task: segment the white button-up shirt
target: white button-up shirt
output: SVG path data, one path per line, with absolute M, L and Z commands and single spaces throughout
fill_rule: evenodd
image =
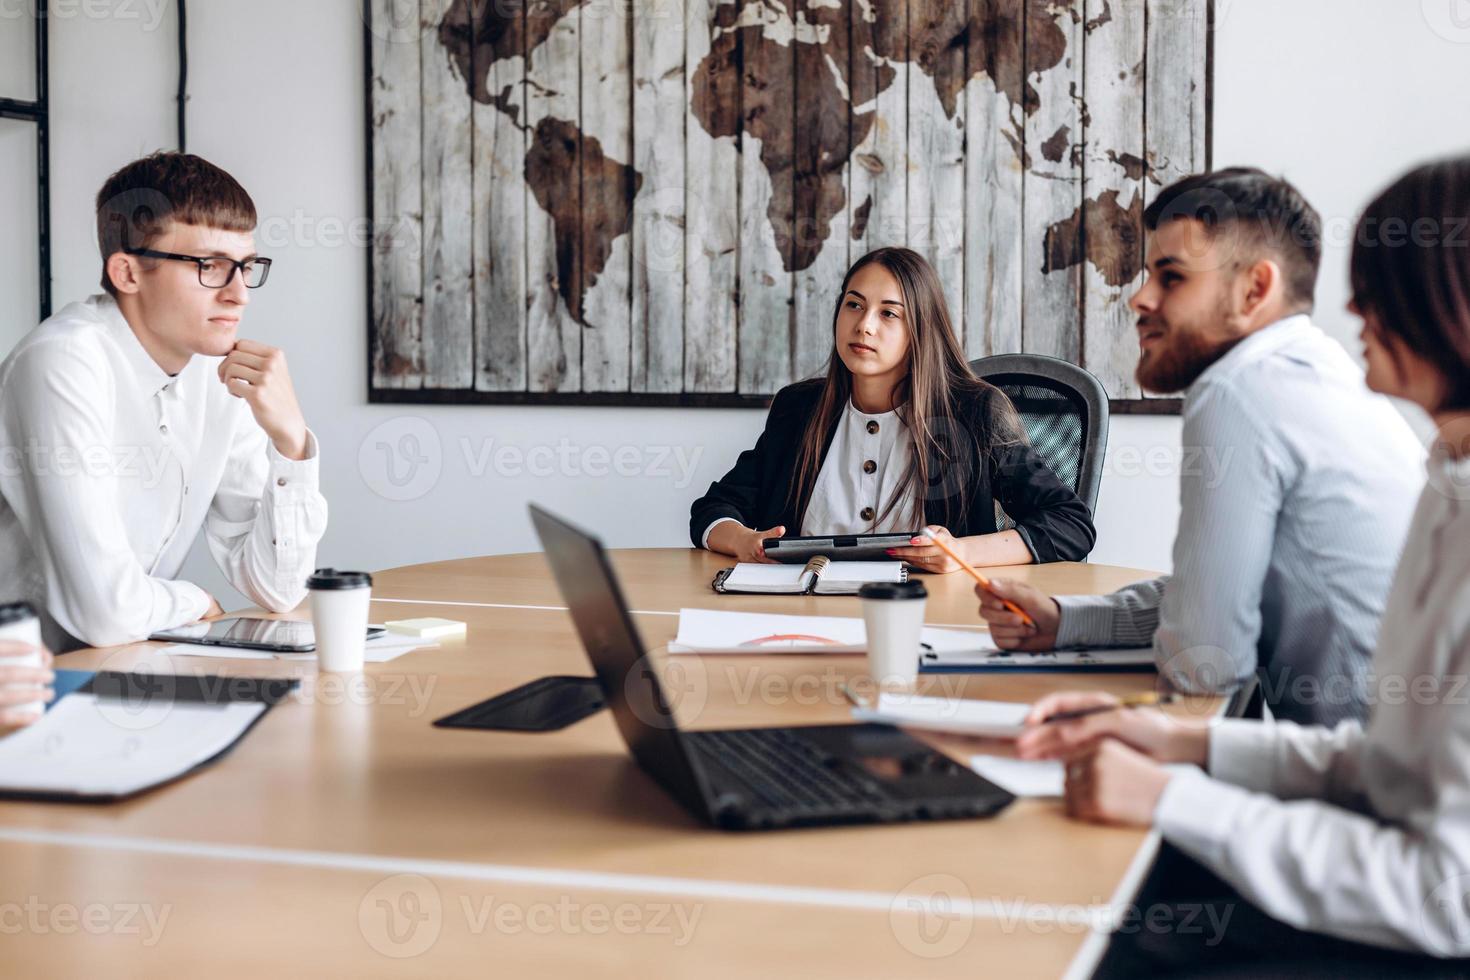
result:
M 1290 925 L 1355 941 L 1446 956 L 1470 957 L 1470 645 L 1470 460 L 1456 461 L 1437 448 L 1389 596 L 1376 649 L 1367 729 L 1348 721 L 1333 729 L 1229 720 L 1211 731 L 1209 757 L 1210 778 L 1194 770 L 1171 779 L 1154 816 L 1165 838 L 1206 864 L 1263 910 Z
M 818 474 L 799 532 L 803 536 L 824 536 L 917 531 L 923 527 L 923 515 L 916 510 L 911 492 L 884 514 L 890 500 L 903 491 L 902 484 L 912 462 L 913 436 L 894 411 L 870 415 L 860 411 L 849 401 Z M 711 522 L 702 535 L 702 545 L 707 548 L 711 531 L 722 523 L 735 521 L 726 516 Z
M 912 462 L 913 437 L 894 410 L 877 414 L 862 413 L 849 401 L 818 475 L 802 523 L 800 535 L 843 535 L 918 531 L 922 526 L 922 515 L 916 517 L 912 493 L 906 493 L 903 484 Z
M 55 649 L 119 644 L 198 619 L 209 609 L 210 596 L 192 582 L 174 581 L 201 527 L 217 564 L 232 584 L 264 608 L 281 612 L 300 604 L 327 518 L 327 504 L 318 489 L 317 443 L 308 433 L 307 460 L 290 461 L 277 452 L 243 400 L 231 395 L 216 375 L 220 359 L 195 356 L 177 376 L 170 376 L 147 354 L 111 297 L 99 296 L 68 306 L 25 337 L 0 368 L 0 600 L 29 600 L 42 614 L 44 638 Z

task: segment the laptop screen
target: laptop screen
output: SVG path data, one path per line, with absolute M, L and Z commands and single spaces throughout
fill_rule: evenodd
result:
M 653 664 L 649 661 L 613 571 L 599 539 L 532 505 L 532 519 L 559 588 L 622 735 L 637 763 L 675 796 L 699 813 L 707 810 L 702 782 L 685 750 Z

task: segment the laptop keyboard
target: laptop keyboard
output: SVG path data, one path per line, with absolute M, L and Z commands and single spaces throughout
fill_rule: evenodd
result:
M 786 729 L 752 729 L 704 731 L 684 734 L 701 754 L 710 757 L 720 766 L 736 774 L 763 804 L 772 807 L 825 809 L 854 807 L 890 799 L 879 781 L 861 777 L 829 764 L 836 758 L 818 746 Z

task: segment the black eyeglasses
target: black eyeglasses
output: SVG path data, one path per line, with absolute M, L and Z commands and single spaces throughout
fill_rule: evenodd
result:
M 238 269 L 247 288 L 256 289 L 264 285 L 268 277 L 272 259 L 259 257 L 239 262 L 222 256 L 202 257 L 163 252 L 150 249 L 127 249 L 126 254 L 160 259 L 192 262 L 196 264 L 200 283 L 207 288 L 220 289 L 230 285 Z

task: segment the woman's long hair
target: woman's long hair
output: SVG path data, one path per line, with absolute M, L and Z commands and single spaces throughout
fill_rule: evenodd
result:
M 1395 341 L 1383 345 L 1401 371 L 1400 345 L 1441 369 L 1448 381 L 1438 410 L 1470 410 L 1470 156 L 1423 165 L 1400 178 L 1367 206 L 1357 227 L 1351 261 L 1351 281 L 1354 300 L 1360 311 L 1374 313 L 1378 332 Z
M 865 254 L 848 269 L 835 305 L 831 332 L 834 342 L 817 406 L 808 422 L 800 444 L 789 500 L 798 521 L 802 520 L 821 468 L 827 439 L 852 398 L 852 375 L 837 352 L 835 333 L 852 276 L 871 263 L 884 266 L 899 282 L 905 311 L 904 322 L 908 338 L 908 372 L 895 387 L 893 401 L 898 415 L 913 437 L 912 463 L 898 491 L 876 519 L 881 522 L 910 492 L 916 507 L 915 528 L 925 525 L 925 501 L 938 501 L 939 522 L 948 527 L 968 512 L 976 476 L 975 466 L 997 447 L 1026 442 L 1023 428 L 1012 404 L 1000 390 L 975 376 L 962 352 L 936 271 L 919 253 L 903 247 L 885 247 Z

